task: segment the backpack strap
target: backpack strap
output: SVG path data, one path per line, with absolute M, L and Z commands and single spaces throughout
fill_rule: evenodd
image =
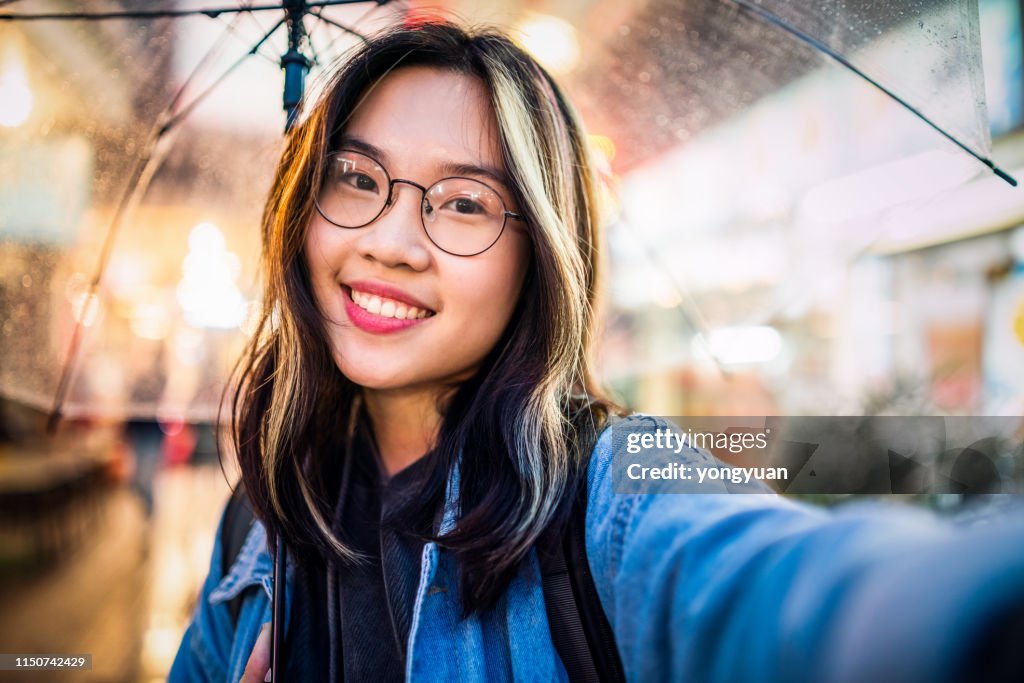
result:
M 247 536 L 255 520 L 255 516 L 249 500 L 240 482 L 235 488 L 226 506 L 221 531 L 221 561 L 222 575 L 226 574 L 230 567 L 235 563 Z M 243 591 L 228 601 L 227 605 L 233 626 L 237 626 L 243 600 L 246 591 Z
M 618 683 L 626 680 L 611 626 L 600 602 L 586 554 L 586 536 L 587 483 L 584 477 L 572 501 L 572 508 L 564 527 L 545 530 L 537 544 L 546 607 L 553 641 L 572 683 Z

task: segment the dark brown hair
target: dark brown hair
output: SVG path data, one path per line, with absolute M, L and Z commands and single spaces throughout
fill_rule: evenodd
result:
M 517 307 L 507 328 L 474 377 L 454 389 L 444 406 L 433 471 L 422 497 L 412 507 L 421 512 L 441 504 L 449 476 L 458 462 L 460 477 L 457 525 L 436 541 L 456 555 L 465 612 L 493 605 L 543 528 L 564 513 L 561 504 L 585 471 L 591 445 L 609 407 L 591 378 L 587 357 L 595 322 L 599 252 L 595 193 L 584 131 L 562 92 L 541 66 L 503 34 L 492 30 L 469 31 L 443 21 L 392 29 L 361 46 L 345 61 L 287 140 L 265 208 L 262 225 L 264 290 L 259 326 L 238 366 L 232 405 L 232 435 L 245 486 L 256 511 L 275 543 L 281 538 L 297 556 L 356 561 L 353 551 L 331 530 L 331 511 L 337 492 L 328 484 L 346 449 L 361 389 L 339 372 L 330 351 L 322 317 L 312 293 L 302 249 L 328 155 L 347 120 L 370 88 L 393 69 L 411 65 L 429 65 L 478 77 L 486 87 L 497 117 L 502 155 L 531 238 L 533 254 Z

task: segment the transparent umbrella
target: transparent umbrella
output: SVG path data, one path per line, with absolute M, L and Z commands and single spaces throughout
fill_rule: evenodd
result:
M 85 13 L 61 3 L 22 2 L 0 21 L 4 49 L 0 177 L 0 258 L 4 262 L 0 309 L 4 351 L 0 365 L 0 391 L 4 397 L 57 415 L 119 417 L 163 416 L 207 420 L 216 415 L 224 380 L 243 339 L 254 296 L 259 214 L 287 118 L 294 116 L 309 71 L 313 88 L 319 74 L 365 34 L 401 19 L 401 8 L 377 2 L 245 3 L 216 7 L 200 2 L 90 5 Z
M 280 139 L 280 112 L 281 64 L 301 72 L 300 51 L 313 58 L 313 74 L 367 33 L 406 17 L 406 5 L 292 2 L 275 5 L 187 2 L 162 8 L 110 3 L 103 16 L 69 18 L 66 4 L 24 1 L 0 13 L 5 36 L 4 115 L 13 123 L 0 132 L 0 256 L 2 260 L 0 393 L 58 414 L 148 415 L 163 409 L 194 418 L 213 415 L 228 364 L 242 342 L 253 297 L 259 211 Z M 824 250 L 842 262 L 884 240 L 891 226 L 877 216 L 965 182 L 986 167 L 1012 182 L 992 161 L 981 66 L 977 3 L 964 1 L 794 3 L 769 0 L 653 0 L 616 3 L 584 1 L 562 10 L 564 22 L 576 26 L 584 59 L 564 75 L 605 158 L 608 176 L 621 178 L 619 211 L 613 225 L 613 294 L 622 308 L 653 302 L 679 312 L 686 328 L 719 363 L 729 343 L 710 343 L 718 321 L 761 323 L 799 300 L 828 258 L 807 259 L 808 249 Z M 693 283 L 723 278 L 748 290 L 717 314 Z M 471 19 L 527 15 L 526 2 L 484 7 L 449 1 L 446 8 Z M 519 37 L 542 58 L 557 43 L 530 21 L 516 19 Z M 646 356 L 672 362 L 679 335 L 665 354 L 654 339 Z M 728 253 L 708 237 L 726 232 L 742 247 Z M 778 248 L 794 241 L 803 245 L 787 257 Z M 852 227 L 872 216 L 873 230 Z

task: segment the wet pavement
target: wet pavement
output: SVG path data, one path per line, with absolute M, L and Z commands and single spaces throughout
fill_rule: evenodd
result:
M 59 557 L 41 566 L 6 564 L 0 577 L 0 652 L 24 654 L 92 654 L 92 670 L 68 672 L 0 672 L 0 682 L 45 682 L 132 683 L 164 680 L 195 603 L 195 599 L 207 569 L 218 516 L 229 489 L 217 465 L 197 467 L 178 467 L 162 471 L 154 481 L 155 505 L 153 519 L 147 520 L 137 497 L 125 486 L 115 486 L 101 494 L 96 516 L 87 534 Z M 8 538 L 4 551 L 13 549 Z

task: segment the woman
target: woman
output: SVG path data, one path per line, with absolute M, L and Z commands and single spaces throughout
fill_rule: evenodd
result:
M 502 35 L 436 23 L 395 30 L 364 45 L 340 70 L 289 139 L 263 216 L 264 313 L 243 363 L 232 415 L 244 490 L 257 518 L 237 556 L 224 561 L 221 532 L 197 610 L 171 671 L 171 680 L 260 680 L 268 677 L 273 548 L 287 548 L 280 680 L 565 680 L 566 668 L 553 641 L 537 549 L 545 531 L 568 523 L 578 488 L 585 494 L 586 563 L 615 642 L 612 658 L 630 680 L 952 680 L 973 651 L 978 629 L 1024 599 L 1024 524 L 965 536 L 911 511 L 893 520 L 876 511 L 835 516 L 770 495 L 615 495 L 611 465 L 630 428 L 646 428 L 653 419 L 634 416 L 609 427 L 614 410 L 591 381 L 586 357 L 595 322 L 599 241 L 593 183 L 582 129 L 560 90 L 539 65 Z M 871 610 L 892 609 L 884 621 Z

